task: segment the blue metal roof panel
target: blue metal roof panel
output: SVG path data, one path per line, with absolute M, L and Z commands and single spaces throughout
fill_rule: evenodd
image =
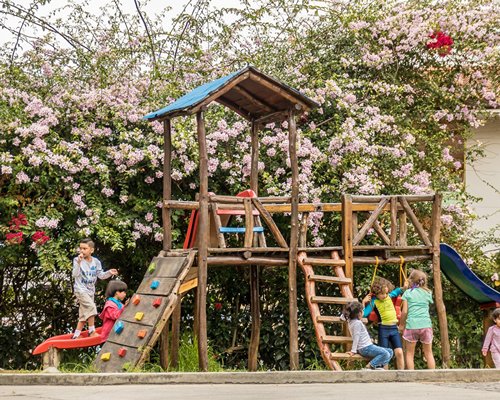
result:
M 152 119 L 157 118 L 174 111 L 183 110 L 194 106 L 198 104 L 208 97 L 208 96 L 222 87 L 232 79 L 248 69 L 248 66 L 240 70 L 232 73 L 228 75 L 202 85 L 189 92 L 166 107 L 150 113 L 143 117 L 145 119 Z

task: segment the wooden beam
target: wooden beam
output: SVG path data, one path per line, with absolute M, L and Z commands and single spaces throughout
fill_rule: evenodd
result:
M 160 348 L 160 364 L 161 368 L 165 371 L 169 371 L 170 357 L 170 345 L 169 341 L 170 325 L 169 321 L 167 321 L 164 326 L 161 333 L 159 340 Z
M 260 340 L 261 319 L 260 310 L 260 293 L 259 289 L 260 273 L 259 266 L 253 264 L 250 268 L 250 289 L 251 311 L 251 335 L 248 352 L 248 369 L 251 371 L 257 371 L 258 355 Z M 258 197 L 258 182 L 259 140 L 258 134 L 259 130 L 259 125 L 252 121 L 251 126 L 251 163 L 250 188 Z M 251 218 L 252 222 L 256 222 L 257 226 L 261 226 L 259 217 L 253 217 L 253 210 L 252 203 L 244 203 L 246 218 Z M 266 245 L 264 234 L 257 234 L 258 242 L 261 245 Z M 235 87 L 244 95 L 246 91 L 239 87 Z M 250 208 L 250 213 L 247 209 Z
M 379 216 L 386 206 L 388 202 L 388 198 L 382 198 L 377 207 L 370 216 L 353 240 L 353 245 L 358 245 L 365 236 L 368 231 L 374 224 L 377 220 Z
M 224 248 L 226 247 L 225 239 L 224 235 L 221 231 L 222 224 L 221 221 L 220 215 L 217 214 L 218 207 L 218 203 L 212 203 L 211 206 L 212 216 L 214 221 L 215 227 L 215 229 L 217 233 L 217 238 L 219 246 L 219 247 Z
M 252 120 L 253 118 L 251 114 L 250 114 L 239 106 L 228 99 L 222 96 L 214 100 L 234 111 L 243 117 L 248 120 Z
M 258 197 L 258 172 L 259 150 L 258 125 L 252 121 L 251 128 L 251 163 L 250 184 L 250 188 Z
M 255 123 L 260 124 L 264 124 L 269 121 L 278 119 L 280 120 L 285 119 L 289 112 L 285 111 L 275 111 L 277 112 L 272 112 L 266 115 L 264 115 L 254 120 Z
M 290 108 L 289 113 L 288 125 L 289 135 L 289 153 L 291 169 L 291 208 L 289 258 L 289 329 L 290 333 L 289 342 L 290 370 L 299 370 L 298 340 L 298 318 L 297 295 L 297 267 L 298 245 L 298 232 L 299 228 L 298 213 L 298 199 L 299 193 L 297 147 L 297 134 L 294 108 Z M 262 79 L 261 83 L 266 82 Z
M 398 198 L 405 212 L 410 218 L 415 228 L 415 229 L 423 241 L 427 246 L 432 246 L 432 244 L 423 227 L 414 213 L 409 204 L 407 200 L 402 196 L 398 197 Z
M 440 265 L 440 231 L 441 221 L 440 223 L 442 198 L 441 194 L 436 193 L 432 209 L 432 216 L 431 239 L 433 247 L 432 263 L 433 271 L 434 289 L 436 309 L 438 316 L 438 320 L 440 329 L 441 349 L 443 368 L 448 368 L 450 360 L 450 347 L 447 321 L 445 303 L 444 305 Z
M 390 239 L 387 235 L 386 233 L 380 225 L 378 221 L 375 221 L 373 225 L 373 227 L 376 232 L 382 239 L 385 243 L 385 244 L 390 245 Z
M 222 266 L 229 265 L 234 266 L 251 265 L 274 266 L 288 266 L 289 263 L 288 258 L 275 258 L 270 256 L 266 257 L 264 256 L 260 257 L 251 257 L 246 259 L 242 257 L 234 256 L 229 256 L 212 256 L 208 257 L 208 265 L 213 266 Z
M 302 218 L 300 224 L 299 235 L 299 239 L 298 246 L 301 247 L 306 247 L 307 245 L 307 235 L 308 227 L 309 213 L 306 212 L 302 214 Z
M 390 202 L 390 217 L 391 221 L 390 236 L 390 245 L 395 246 L 397 241 L 397 197 L 391 197 Z
M 399 227 L 399 246 L 407 246 L 407 228 L 408 230 L 407 221 L 407 216 L 405 212 L 403 211 L 398 211 Z
M 277 110 L 263 100 L 257 98 L 243 87 L 237 85 L 232 89 L 239 94 L 244 98 L 254 105 L 258 107 L 263 108 L 268 112 L 272 112 Z
M 352 198 L 353 203 L 379 203 L 383 199 L 389 199 L 395 196 L 359 196 L 353 195 Z M 403 197 L 409 202 L 414 202 L 433 201 L 434 197 L 433 195 L 402 195 L 396 197 Z
M 162 210 L 163 236 L 163 250 L 167 251 L 172 248 L 171 212 L 169 208 L 165 206 L 165 202 L 171 200 L 171 154 L 172 150 L 171 135 L 171 121 L 168 119 L 164 121 L 164 151 L 163 174 L 163 206 Z
M 192 114 L 197 113 L 201 111 L 204 107 L 208 105 L 215 100 L 222 96 L 233 88 L 239 83 L 249 78 L 250 74 L 248 71 L 228 83 L 222 88 L 218 90 L 200 103 L 189 112 Z
M 249 77 L 252 80 L 261 84 L 261 85 L 266 87 L 285 98 L 293 105 L 299 105 L 306 111 L 310 109 L 310 106 L 304 102 L 303 102 L 298 98 L 292 95 L 282 88 L 264 78 L 251 73 Z
M 180 336 L 181 314 L 182 297 L 180 295 L 177 305 L 172 314 L 172 336 L 170 354 L 170 368 L 178 368 L 179 358 Z
M 288 248 L 288 244 L 283 237 L 279 229 L 273 219 L 271 215 L 266 209 L 259 201 L 257 198 L 253 198 L 252 201 L 254 206 L 259 212 L 261 217 L 264 221 L 270 230 L 278 244 L 280 246 L 284 248 Z
M 198 230 L 198 288 L 197 292 L 198 298 L 198 343 L 199 369 L 202 371 L 208 371 L 207 325 L 206 312 L 207 273 L 208 243 L 209 238 L 208 181 L 208 161 L 206 141 L 206 136 L 203 112 L 199 111 L 196 115 L 200 165 L 199 221 Z
M 345 276 L 348 278 L 353 279 L 353 248 L 352 225 L 352 201 L 350 195 L 344 194 L 342 197 L 342 240 L 343 254 L 345 262 Z M 353 293 L 353 284 L 351 283 L 349 287 L 350 292 Z
M 251 198 L 245 198 L 244 204 L 245 212 L 245 225 L 244 248 L 251 248 L 253 244 L 253 240 L 254 234 L 253 230 L 254 226 L 253 210 Z

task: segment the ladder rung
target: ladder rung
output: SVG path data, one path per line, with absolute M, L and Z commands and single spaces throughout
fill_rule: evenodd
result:
M 335 304 L 346 304 L 355 300 L 357 300 L 355 298 L 337 297 L 316 296 L 313 296 L 309 299 L 314 303 Z
M 349 278 L 343 277 L 330 276 L 318 275 L 310 275 L 309 274 L 308 279 L 316 281 L 333 283 L 342 284 L 349 284 L 353 281 Z
M 302 264 L 315 266 L 344 266 L 345 264 L 345 260 L 337 260 L 326 258 L 305 258 L 302 262 Z
M 321 316 L 317 316 L 316 321 L 319 323 L 343 323 L 347 321 L 340 320 L 342 319 L 341 318 L 337 316 L 323 316 L 319 315 Z M 364 318 L 363 318 L 360 320 L 364 323 L 368 323 L 368 319 Z
M 326 335 L 328 336 L 322 336 L 321 338 L 324 343 L 347 343 L 352 342 L 352 338 L 348 336 L 332 336 Z
M 335 360 L 347 359 L 358 360 L 364 360 L 365 358 L 358 354 L 356 354 L 352 356 L 347 353 L 331 353 L 330 358 L 330 359 Z

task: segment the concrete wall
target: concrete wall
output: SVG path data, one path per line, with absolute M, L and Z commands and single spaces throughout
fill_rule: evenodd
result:
M 488 230 L 496 226 L 500 227 L 500 122 L 500 115 L 495 112 L 485 125 L 477 129 L 472 140 L 466 145 L 471 146 L 477 145 L 477 141 L 481 142 L 485 157 L 472 163 L 466 162 L 465 175 L 466 186 L 468 193 L 483 199 L 473 207 L 480 219 L 475 223 L 478 229 L 482 231 Z M 500 237 L 500 232 L 497 230 L 497 236 Z

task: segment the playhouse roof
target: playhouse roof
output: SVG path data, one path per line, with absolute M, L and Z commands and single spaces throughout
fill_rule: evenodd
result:
M 265 123 L 280 121 L 286 118 L 286 112 L 292 107 L 306 111 L 319 105 L 296 90 L 268 76 L 250 65 L 240 70 L 223 77 L 202 85 L 196 88 L 162 109 L 147 114 L 144 118 L 151 121 L 168 119 L 177 116 L 193 114 L 199 111 L 205 106 L 215 101 L 231 109 L 250 121 L 267 122 Z

